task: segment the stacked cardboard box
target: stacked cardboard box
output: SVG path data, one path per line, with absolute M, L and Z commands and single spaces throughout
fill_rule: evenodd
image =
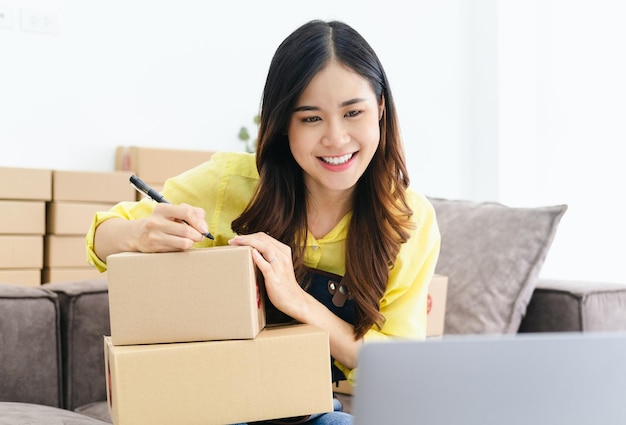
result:
M 117 146 L 116 151 L 115 169 L 123 171 L 130 171 L 159 192 L 162 190 L 164 182 L 168 179 L 197 166 L 209 160 L 213 153 L 212 151 L 157 148 L 147 147 L 125 146 Z M 138 193 L 135 197 L 139 200 L 142 195 Z
M 45 204 L 51 197 L 51 170 L 39 169 L 0 167 L 0 234 L 0 282 L 19 284 L 27 286 L 37 286 L 41 284 L 41 272 L 43 264 L 43 255 L 45 224 Z
M 169 424 L 219 424 L 258 421 L 280 417 L 290 417 L 332 410 L 332 391 L 328 334 L 309 325 L 266 327 L 262 291 L 257 283 L 250 248 L 227 246 L 169 253 L 121 253 L 108 257 L 108 270 L 111 335 L 104 338 L 105 361 L 108 401 L 112 419 L 116 425 Z
M 135 192 L 128 179 L 132 173 L 116 171 L 112 172 L 94 172 L 53 170 L 52 175 L 52 189 L 51 200 L 47 204 L 45 245 L 44 250 L 44 259 L 43 282 L 60 282 L 103 277 L 97 270 L 87 264 L 85 252 L 85 235 L 96 212 L 108 210 L 119 201 L 131 201 L 135 199 Z

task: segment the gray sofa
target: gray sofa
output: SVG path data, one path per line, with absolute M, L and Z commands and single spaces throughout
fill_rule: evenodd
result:
M 102 336 L 109 334 L 107 282 L 102 280 L 47 284 L 38 289 L 0 283 L 0 424 L 38 424 L 71 423 L 77 425 L 110 423 L 106 398 Z M 626 285 L 586 282 L 540 281 L 531 298 L 526 314 L 521 322 L 519 332 L 585 332 L 626 330 Z M 348 410 L 350 405 L 350 399 L 342 396 Z
M 442 235 L 442 248 L 436 272 L 449 277 L 444 334 L 510 334 L 520 332 L 587 332 L 626 331 L 626 285 L 614 283 L 538 280 L 539 273 L 566 207 L 510 208 L 495 203 L 475 203 L 432 198 Z M 106 398 L 102 336 L 109 334 L 107 281 L 102 280 L 47 284 L 35 289 L 0 283 L 0 424 L 67 424 L 82 425 L 110 423 Z M 348 411 L 350 407 L 350 397 L 342 396 Z
M 106 402 L 106 392 L 104 376 L 104 358 L 102 337 L 110 333 L 107 284 L 105 280 L 86 281 L 46 284 L 36 288 L 32 288 L 0 283 L 0 424 L 30 424 L 69 423 L 78 424 L 103 423 L 90 418 L 102 418 L 110 422 Z

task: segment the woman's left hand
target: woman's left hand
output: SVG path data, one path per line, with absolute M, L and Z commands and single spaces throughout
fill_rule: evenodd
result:
M 349 368 L 356 368 L 358 351 L 362 343 L 362 338 L 355 339 L 353 326 L 342 320 L 305 291 L 296 281 L 293 265 L 291 248 L 268 235 L 264 233 L 256 233 L 248 235 L 239 235 L 230 240 L 229 244 L 233 246 L 248 246 L 252 247 L 253 260 L 264 276 L 267 295 L 274 306 L 298 322 L 310 324 L 328 332 L 331 356 Z
M 273 305 L 284 313 L 297 320 L 303 321 L 302 313 L 307 301 L 306 293 L 298 283 L 295 277 L 292 257 L 291 248 L 265 233 L 261 232 L 252 234 L 236 236 L 228 242 L 230 246 L 248 246 L 252 247 L 253 260 L 264 276 L 266 290 L 269 298 Z

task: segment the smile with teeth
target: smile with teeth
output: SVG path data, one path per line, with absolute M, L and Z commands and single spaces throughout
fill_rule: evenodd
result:
M 320 157 L 320 159 L 326 163 L 333 165 L 339 165 L 343 164 L 347 162 L 353 157 L 354 153 L 350 153 L 341 156 L 331 157 Z

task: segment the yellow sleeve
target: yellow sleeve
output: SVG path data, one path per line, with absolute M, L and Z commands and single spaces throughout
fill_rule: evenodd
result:
M 98 212 L 94 215 L 91 225 L 86 235 L 87 262 L 97 268 L 100 272 L 104 272 L 107 268 L 106 263 L 97 256 L 94 250 L 94 241 L 96 228 L 103 222 L 111 218 L 121 218 L 129 220 L 144 217 L 151 215 L 154 208 L 155 203 L 147 199 L 137 202 L 120 202 L 108 211 Z
M 374 326 L 363 336 L 363 343 L 397 339 L 424 339 L 426 335 L 426 326 L 428 287 L 434 273 L 439 254 L 441 240 L 434 209 L 428 200 L 423 196 L 410 192 L 410 201 L 414 214 L 415 228 L 411 237 L 401 248 L 390 274 L 388 284 L 380 303 L 380 311 L 385 318 L 382 328 Z M 350 382 L 354 382 L 356 377 L 356 369 L 351 370 L 336 362 L 334 363 L 342 370 Z

